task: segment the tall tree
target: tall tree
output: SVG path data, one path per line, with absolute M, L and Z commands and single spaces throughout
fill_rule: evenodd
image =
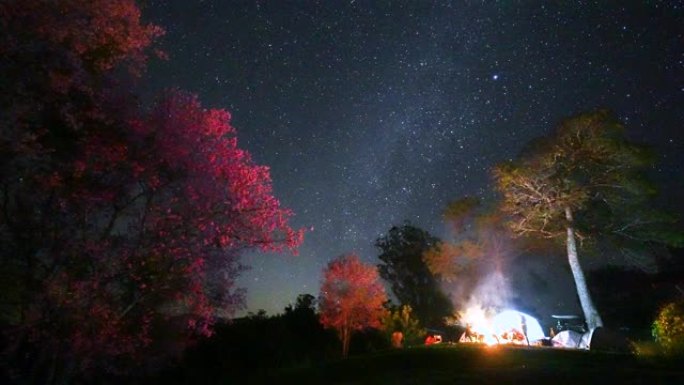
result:
M 319 300 L 320 316 L 321 323 L 327 328 L 335 328 L 342 343 L 342 353 L 344 357 L 348 356 L 350 339 L 352 331 L 370 328 L 381 328 L 381 322 L 386 312 L 383 305 L 387 299 L 384 288 L 379 278 L 377 270 L 373 265 L 365 264 L 354 254 L 341 256 L 330 262 L 325 269 Z
M 428 268 L 423 260 L 423 254 L 438 243 L 439 239 L 433 236 L 426 231 L 407 223 L 400 227 L 394 225 L 387 234 L 377 239 L 375 244 L 380 252 L 379 258 L 383 263 L 378 265 L 381 277 L 391 284 L 392 291 L 398 300 L 403 304 L 410 305 L 415 315 L 424 326 L 438 325 L 442 323 L 443 317 L 450 315 L 452 311 L 452 306 L 450 300 L 441 290 L 437 281 Z
M 121 132 L 116 126 L 130 108 L 117 102 L 113 73 L 136 74 L 145 66 L 152 43 L 163 32 L 160 27 L 142 22 L 137 4 L 133 0 L 95 1 L 9 1 L 0 3 L 0 67 L 5 75 L 0 82 L 0 224 L 2 287 L 0 291 L 0 323 L 8 343 L 2 352 L 13 376 L 31 375 L 32 381 L 49 383 L 63 372 L 82 371 L 100 357 L 125 356 L 140 346 L 148 345 L 149 323 L 138 319 L 137 327 L 123 328 L 119 318 L 128 319 L 137 311 L 119 312 L 129 317 L 112 316 L 108 321 L 102 306 L 78 297 L 88 292 L 101 301 L 118 294 L 116 286 L 105 280 L 97 290 L 83 282 L 89 279 L 94 285 L 102 270 L 91 268 L 91 262 L 104 266 L 108 261 L 101 251 L 108 247 L 97 237 L 86 241 L 77 227 L 84 229 L 99 215 L 93 208 L 103 196 L 114 197 L 120 190 L 103 188 L 108 169 L 102 159 L 117 155 L 117 148 L 109 139 Z M 89 160 L 83 143 L 99 137 L 105 145 L 93 163 L 98 163 L 99 170 L 83 167 Z M 85 186 L 88 179 L 98 185 Z M 75 204 L 81 204 L 79 211 L 74 211 Z M 67 276 L 75 279 L 67 284 Z M 78 361 L 84 367 L 75 367 Z
M 136 101 L 116 84 L 114 74 L 142 71 L 151 42 L 162 32 L 158 27 L 140 22 L 140 10 L 134 0 L 91 1 L 71 0 L 9 1 L 0 4 L 0 67 L 11 75 L 0 81 L 0 219 L 1 258 L 0 323 L 8 343 L 3 353 L 15 376 L 31 375 L 36 382 L 51 383 L 60 377 L 65 381 L 75 373 L 120 372 L 178 349 L 194 335 L 210 335 L 215 316 L 230 314 L 241 304 L 241 292 L 235 288 L 235 278 L 242 269 L 238 259 L 240 251 L 252 248 L 268 250 L 296 249 L 302 234 L 290 228 L 288 220 L 292 214 L 273 196 L 268 168 L 254 164 L 249 154 L 238 147 L 228 111 L 204 108 L 194 95 L 176 91 L 164 93 L 149 111 L 142 111 Z
M 604 324 L 592 300 L 578 256 L 577 238 L 584 239 L 591 235 L 598 239 L 609 239 L 628 250 L 628 244 L 661 243 L 678 243 L 680 236 L 665 226 L 670 219 L 649 208 L 649 201 L 655 191 L 646 183 L 644 172 L 650 161 L 645 148 L 625 139 L 624 128 L 609 111 L 601 110 L 575 116 L 561 122 L 552 135 L 533 141 L 516 161 L 499 165 L 492 171 L 502 198 L 501 210 L 510 218 L 508 225 L 518 236 L 535 236 L 564 240 L 568 258 L 587 326 L 592 329 Z

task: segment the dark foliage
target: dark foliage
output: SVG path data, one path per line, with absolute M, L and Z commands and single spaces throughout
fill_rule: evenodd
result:
M 383 263 L 378 265 L 380 276 L 390 283 L 392 291 L 400 303 L 410 305 L 423 326 L 435 326 L 441 324 L 444 317 L 452 314 L 452 305 L 448 298 L 442 293 L 436 280 L 427 267 L 423 259 L 423 254 L 438 243 L 439 239 L 433 236 L 426 231 L 407 223 L 400 227 L 395 226 L 391 228 L 387 234 L 377 239 L 375 245 L 380 250 L 379 258 Z
M 272 370 L 322 366 L 325 362 L 340 358 L 339 340 L 334 330 L 327 330 L 322 327 L 315 311 L 315 297 L 309 294 L 303 294 L 297 297 L 296 303 L 285 308 L 285 313 L 269 317 L 263 311 L 216 326 L 215 336 L 206 339 L 186 351 L 182 360 L 171 367 L 160 376 L 142 381 L 169 384 L 221 383 L 226 380 L 239 382 L 263 375 Z M 351 339 L 350 354 L 362 354 L 387 348 L 389 343 L 381 332 L 373 330 L 358 332 Z
M 598 304 L 603 310 L 606 325 L 634 339 L 650 339 L 650 328 L 659 308 L 669 300 L 682 295 L 680 291 L 684 286 L 684 264 L 681 257 L 682 249 L 674 250 L 671 260 L 663 263 L 658 274 L 649 274 L 640 270 L 611 267 L 595 271 L 589 273 L 589 282 L 591 290 L 595 294 Z

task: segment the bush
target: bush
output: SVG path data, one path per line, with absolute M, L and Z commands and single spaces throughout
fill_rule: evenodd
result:
M 671 302 L 662 307 L 652 325 L 652 334 L 658 344 L 666 355 L 684 355 L 684 301 L 680 300 L 675 302 Z
M 413 310 L 410 305 L 401 305 L 401 306 L 390 308 L 386 315 L 382 320 L 383 326 L 387 341 L 392 341 L 392 334 L 397 331 L 401 332 L 403 335 L 403 346 L 412 346 L 422 344 L 426 331 L 420 325 L 418 320 L 413 313 Z
M 641 358 L 651 358 L 660 357 L 661 350 L 657 344 L 653 341 L 632 341 L 630 345 L 631 345 L 631 352 L 635 355 Z

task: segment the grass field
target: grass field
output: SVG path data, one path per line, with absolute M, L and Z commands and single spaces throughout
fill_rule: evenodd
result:
M 443 346 L 422 347 L 382 352 L 369 355 L 357 356 L 316 367 L 267 373 L 256 373 L 248 382 L 270 384 L 492 384 L 603 384 L 684 384 L 684 362 L 637 358 L 631 355 L 557 349 L 553 348 L 491 347 L 465 345 L 441 345 Z

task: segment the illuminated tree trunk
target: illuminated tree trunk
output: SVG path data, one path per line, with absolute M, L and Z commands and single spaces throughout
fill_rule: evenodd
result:
M 343 356 L 345 359 L 348 355 L 350 341 L 350 337 L 351 333 L 350 332 L 349 327 L 345 326 L 342 330 L 342 350 Z
M 572 226 L 573 220 L 571 208 L 565 207 L 565 215 L 568 222 L 567 231 L 567 247 L 568 259 L 575 282 L 577 292 L 587 325 L 590 330 L 603 326 L 602 320 L 591 298 L 586 282 L 585 277 L 578 259 L 574 230 Z

